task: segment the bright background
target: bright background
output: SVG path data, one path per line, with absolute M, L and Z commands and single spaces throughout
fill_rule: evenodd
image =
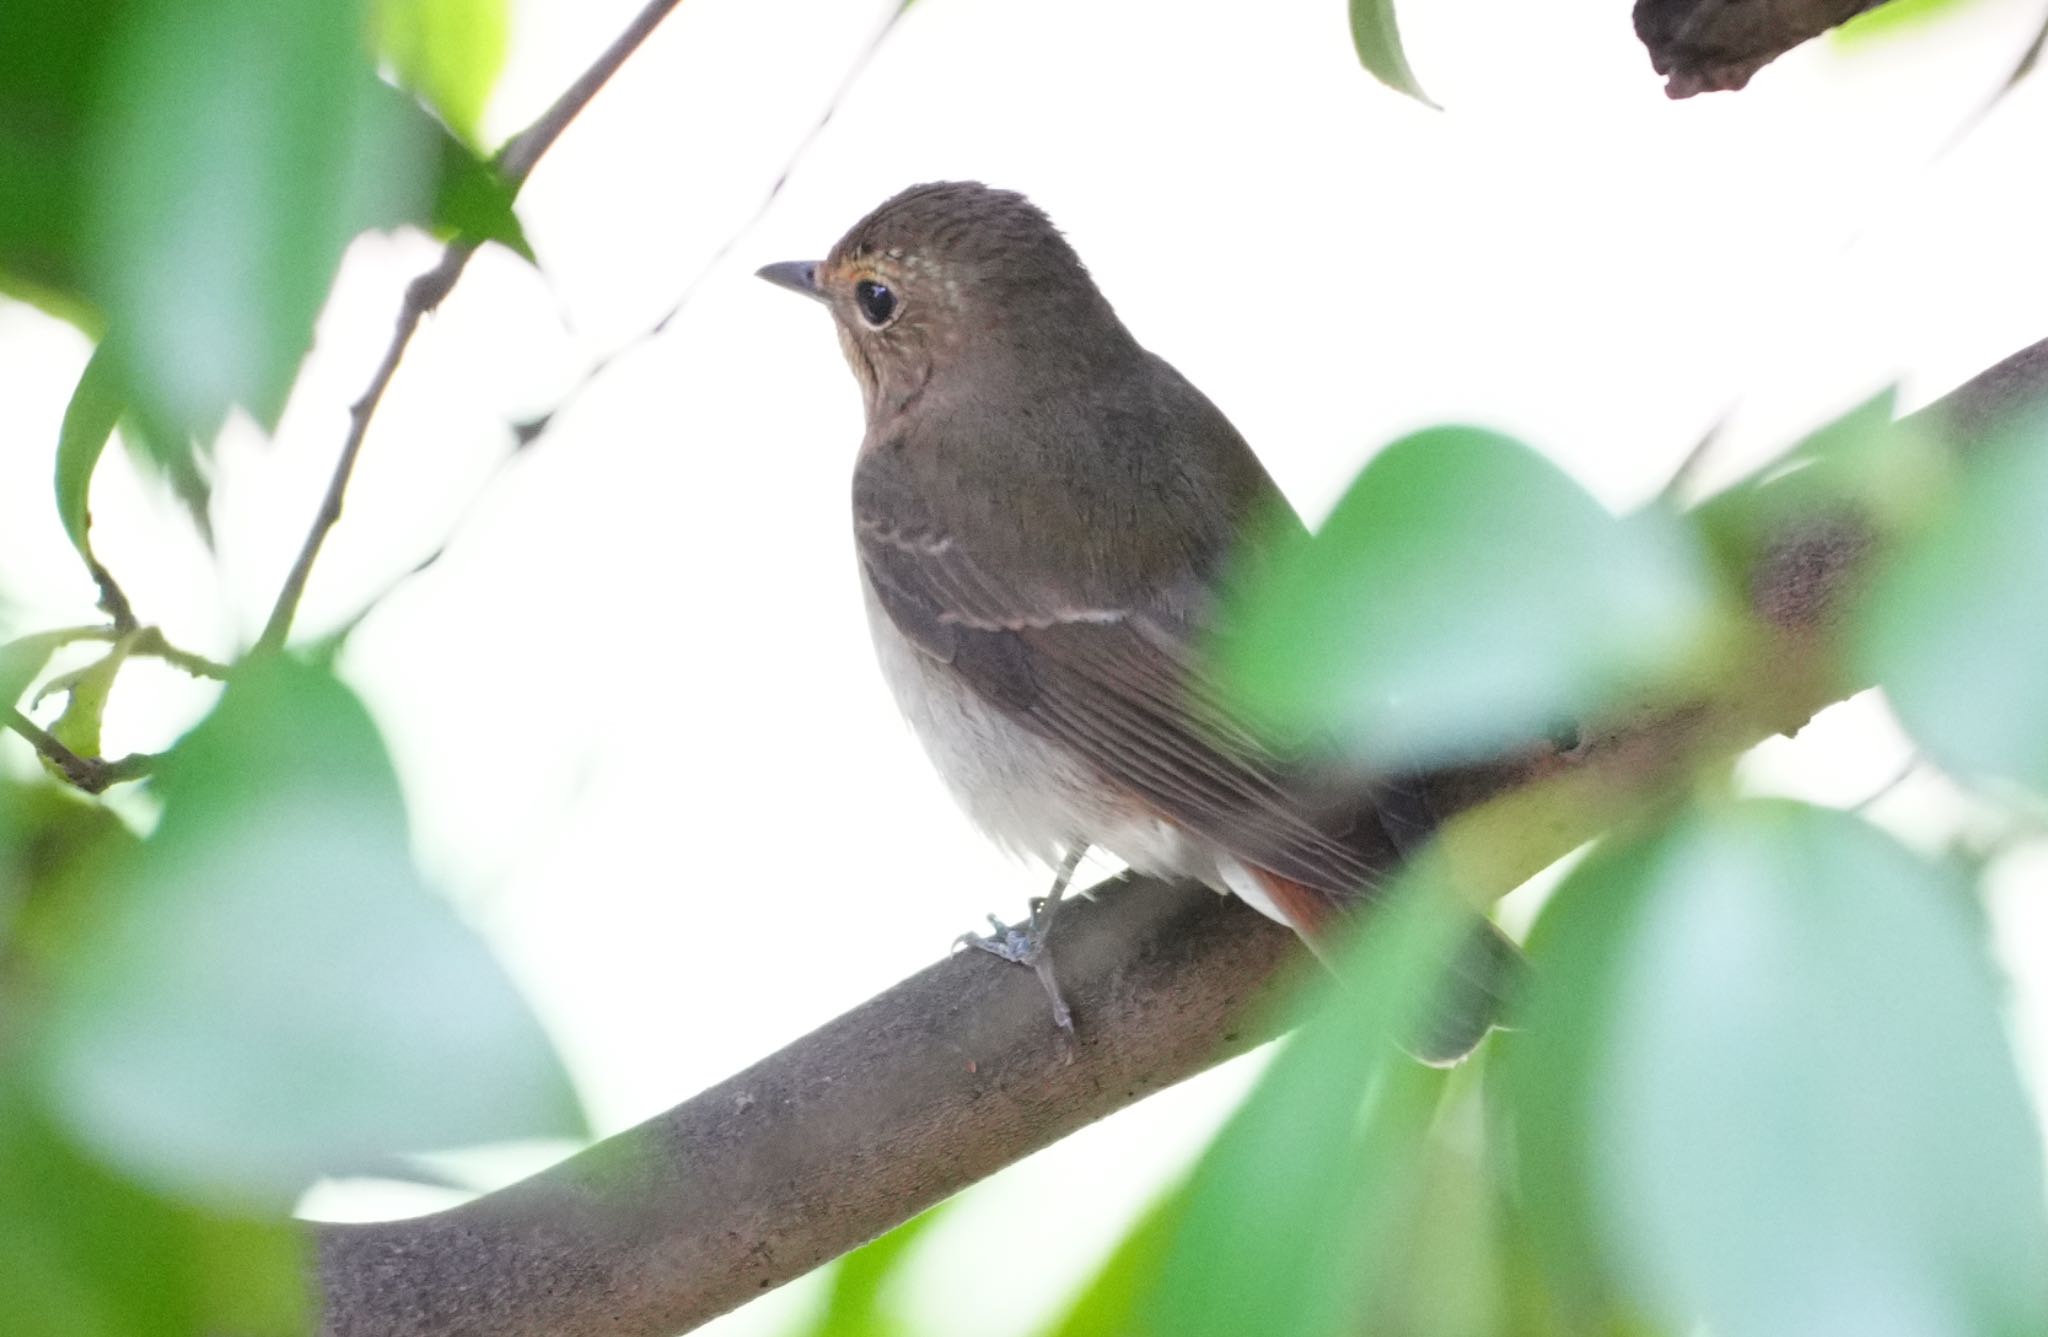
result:
M 519 204 L 543 271 L 487 250 L 420 336 L 379 412 L 342 522 L 316 572 L 299 625 L 317 634 L 399 582 L 360 628 L 343 663 L 397 750 L 424 864 L 490 936 L 539 1006 L 606 1133 L 658 1112 L 927 963 L 990 909 L 1013 918 L 1046 878 L 982 844 L 931 777 L 874 672 L 854 579 L 846 499 L 860 403 L 822 313 L 749 277 L 761 262 L 818 256 L 864 211 L 911 181 L 968 176 L 1027 191 L 1063 226 L 1131 327 L 1223 405 L 1304 512 L 1319 514 L 1374 447 L 1415 426 L 1458 419 L 1505 429 L 1548 451 L 1617 506 L 1644 498 L 1724 418 L 1707 476 L 1723 480 L 1895 378 L 1917 404 L 2048 330 L 2048 223 L 2037 183 L 2048 80 L 2034 79 L 1958 140 L 2040 23 L 2040 0 L 1972 0 L 1893 36 L 1815 43 L 1766 69 L 1747 92 L 1668 104 L 1626 22 L 1626 7 L 1414 2 L 1402 13 L 1413 65 L 1443 113 L 1390 94 L 1356 67 L 1340 4 L 921 0 L 891 33 L 760 219 L 754 215 L 892 5 L 831 0 L 690 0 L 543 161 Z M 268 443 L 241 422 L 217 450 L 217 552 L 208 554 L 164 497 L 111 455 L 95 489 L 95 540 L 144 615 L 196 650 L 252 640 L 308 520 L 407 280 L 434 257 L 428 241 L 372 236 L 352 250 L 285 423 Z M 1074 1137 L 966 1195 L 912 1267 L 907 1303 L 937 1331 L 1020 1334 L 1050 1314 L 1222 1118 L 1252 1071 L 1242 1060 Z M 70 328 L 0 303 L 0 460 L 9 479 L 40 478 L 88 345 Z M 489 120 L 504 135 L 527 123 L 628 20 L 629 0 L 529 0 Z M 1908 755 L 1873 703 L 1844 706 L 1750 767 L 1757 785 L 1848 803 L 1880 788 Z M 25 626 L 89 621 L 91 597 L 42 488 L 0 491 L 0 564 Z M 205 690 L 137 664 L 109 712 L 108 754 L 161 746 L 204 707 Z M 450 1192 L 354 1182 L 315 1191 L 311 1214 L 373 1217 L 442 1205 Z M 1876 813 L 1911 838 L 1950 801 L 1924 776 L 1885 796 Z M 777 1331 L 813 1300 L 796 1285 L 707 1329 L 724 1335 Z M 450 1158 L 454 1173 L 495 1184 L 560 1154 L 537 1147 Z M 2015 952 L 2024 1018 L 2038 1017 L 2048 953 Z M 580 386 L 539 441 L 510 462 L 510 423 L 549 411 Z M 2008 942 L 2041 941 L 2006 896 Z M 453 533 L 447 558 L 415 579 L 400 577 Z M 639 337 L 688 292 L 665 334 Z

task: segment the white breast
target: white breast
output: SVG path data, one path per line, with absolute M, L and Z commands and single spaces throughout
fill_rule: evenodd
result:
M 884 678 L 933 763 L 971 820 L 995 842 L 1011 851 L 1057 865 L 1066 850 L 1081 842 L 1104 849 L 1138 870 L 1165 877 L 1189 877 L 1224 889 L 1212 857 L 1178 830 L 1132 804 L 1121 803 L 1092 766 L 1009 719 L 901 634 L 882 608 L 863 571 L 862 583 L 873 637 Z

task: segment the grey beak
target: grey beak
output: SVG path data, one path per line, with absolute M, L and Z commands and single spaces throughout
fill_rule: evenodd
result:
M 766 265 L 755 272 L 759 278 L 822 302 L 828 300 L 817 284 L 818 261 L 788 261 Z

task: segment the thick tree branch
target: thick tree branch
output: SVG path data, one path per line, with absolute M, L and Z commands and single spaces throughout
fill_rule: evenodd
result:
M 531 1179 L 447 1212 L 400 1222 L 314 1226 L 326 1337 L 662 1337 L 688 1329 L 869 1239 L 1035 1149 L 1264 1039 L 1274 992 L 1303 958 L 1292 936 L 1232 899 L 1128 877 L 1099 901 L 1080 904 L 1057 920 L 1054 949 L 1081 1029 L 1069 1050 L 1049 1022 L 1036 978 L 976 952 L 938 963 L 714 1088 Z M 1640 793 L 1700 755 L 1723 755 L 1772 732 L 1797 729 L 1815 711 L 1861 685 L 1840 680 L 1820 635 L 1869 566 L 1872 532 L 1840 518 L 1802 521 L 1767 546 L 1751 581 L 1762 637 L 1749 677 L 1765 688 L 1738 704 L 1708 704 L 1644 719 L 1584 741 L 1573 761 L 1463 773 L 1445 796 L 1457 808 L 1492 799 L 1467 819 L 1482 834 L 1491 813 L 1514 842 L 1469 842 L 1486 856 L 1475 879 L 1502 889 L 1598 829 L 1617 796 Z M 2048 397 L 2048 340 L 1982 374 L 1928 412 L 1975 437 Z

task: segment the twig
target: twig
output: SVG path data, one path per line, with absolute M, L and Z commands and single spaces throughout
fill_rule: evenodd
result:
M 0 708 L 0 723 L 24 738 L 72 784 L 86 793 L 99 794 L 113 784 L 141 778 L 153 768 L 155 757 L 145 754 L 132 754 L 117 760 L 80 756 L 10 703 Z
M 852 90 L 909 8 L 913 0 L 895 0 L 884 20 L 847 69 L 817 120 L 810 126 L 785 158 L 782 168 L 753 211 L 710 255 L 671 305 L 656 321 L 599 355 L 546 412 L 515 427 L 515 449 L 505 458 L 508 463 L 545 433 L 557 416 L 575 402 L 617 361 L 663 334 L 694 298 L 705 281 L 760 223 L 784 190 L 797 167 L 835 116 L 848 93 Z M 421 572 L 441 555 L 439 550 L 407 574 Z
M 273 653 L 283 648 L 313 566 L 326 537 L 340 518 L 344 497 L 370 422 L 422 318 L 448 296 L 476 249 L 477 242 L 459 239 L 447 245 L 438 263 L 409 284 L 391 341 L 366 390 L 350 408 L 351 425 L 326 493 L 254 649 L 256 653 Z M 497 169 L 516 194 L 532 170 L 565 129 L 680 0 L 650 0 L 626 29 L 543 115 L 508 142 L 498 156 Z
M 230 671 L 227 665 L 181 648 L 169 642 L 160 629 L 154 626 L 125 629 L 115 625 L 83 625 L 42 632 L 0 646 L 0 653 L 31 639 L 42 640 L 52 648 L 81 641 L 115 642 L 132 633 L 135 638 L 128 649 L 130 655 L 157 659 L 196 677 L 225 681 Z
M 623 356 L 660 336 L 688 305 L 703 282 L 764 217 L 785 188 L 799 163 L 838 111 L 842 103 L 913 1 L 896 0 L 886 18 L 847 70 L 819 118 L 791 150 L 778 175 L 751 215 L 716 248 L 667 311 L 656 322 L 599 356 L 545 413 L 514 426 L 514 446 L 499 460 L 452 523 L 446 538 L 433 550 L 369 598 L 327 639 L 332 643 L 345 642 L 358 625 L 398 589 L 436 564 L 449 550 L 456 536 L 499 477 L 548 430 L 553 421 Z
M 130 650 L 131 654 L 154 658 L 181 670 L 193 677 L 224 681 L 229 677 L 229 666 L 170 644 L 158 627 L 146 627 L 139 630 Z M 116 635 L 109 635 L 107 639 L 117 639 Z
M 398 316 L 392 341 L 363 395 L 350 406 L 351 425 L 324 498 L 253 651 L 259 655 L 282 649 L 315 561 L 328 533 L 339 520 L 346 490 L 373 414 L 422 318 L 447 295 L 474 253 L 476 244 L 458 240 L 447 247 L 436 266 L 412 280 Z
M 88 555 L 87 562 L 89 571 L 100 593 L 98 607 L 107 614 L 117 634 L 126 634 L 137 629 L 138 622 L 126 594 L 105 565 L 95 556 Z
M 1671 505 L 1681 505 L 1685 500 L 1684 493 L 1690 488 L 1698 473 L 1720 439 L 1733 412 L 1732 408 L 1724 411 L 1706 430 L 1681 461 L 1657 495 L 1657 501 Z

